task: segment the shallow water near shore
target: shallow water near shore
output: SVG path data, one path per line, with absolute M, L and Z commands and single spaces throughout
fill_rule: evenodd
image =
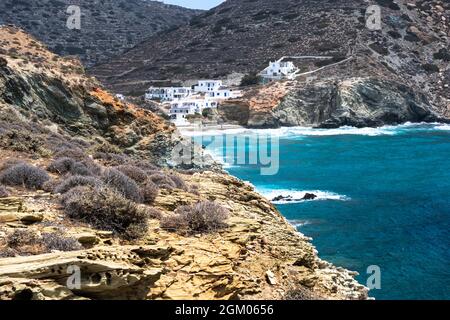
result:
M 258 165 L 235 165 L 231 163 L 226 167 L 230 173 L 253 184 L 257 190 L 271 199 L 279 195 L 290 196 L 299 201 L 306 192 L 317 194 L 317 198 L 312 201 L 276 202 L 277 207 L 301 232 L 312 238 L 321 258 L 343 267 L 359 272 L 358 281 L 365 285 L 368 277 L 367 268 L 375 264 L 381 268 L 381 290 L 371 290 L 370 295 L 378 299 L 450 299 L 450 126 L 438 124 L 408 124 L 400 126 L 371 129 L 344 128 L 332 130 L 317 130 L 306 128 L 287 128 L 264 131 L 258 130 L 236 130 L 225 134 L 240 135 L 267 132 L 279 138 L 280 167 L 276 176 L 262 176 Z M 221 148 L 206 147 L 219 160 L 223 159 Z M 257 147 L 248 143 L 244 148 L 248 154 Z M 198 135 L 194 139 L 207 146 Z M 224 135 L 223 131 L 213 134 Z M 236 149 L 243 147 L 235 145 Z

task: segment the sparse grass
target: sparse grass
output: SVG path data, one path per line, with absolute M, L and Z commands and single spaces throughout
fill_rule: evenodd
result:
M 225 227 L 226 225 L 225 221 L 228 217 L 229 214 L 227 209 L 215 202 L 205 201 L 189 206 L 182 206 L 178 208 L 173 216 L 165 216 L 161 221 L 161 227 L 167 230 L 178 232 L 184 234 L 209 233 L 215 232 Z
M 140 209 L 135 203 L 126 199 L 119 193 L 106 187 L 102 186 L 100 187 L 80 187 L 73 189 L 63 197 L 62 202 L 64 210 L 68 217 L 77 220 L 88 223 L 99 229 L 112 231 L 120 237 L 129 240 L 138 239 L 146 234 L 148 227 L 148 213 L 144 210 Z
M 50 179 L 46 171 L 36 167 L 24 163 L 15 165 L 5 170 L 0 173 L 0 183 L 10 186 L 22 186 L 26 187 L 30 189 L 38 189 L 42 188 L 43 184 Z

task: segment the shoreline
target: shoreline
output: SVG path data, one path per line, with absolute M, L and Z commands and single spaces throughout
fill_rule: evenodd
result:
M 251 128 L 243 126 L 229 124 L 221 125 L 199 126 L 195 125 L 189 126 L 177 126 L 177 130 L 184 136 L 200 136 L 203 134 L 217 135 L 230 133 L 241 134 L 247 133 L 251 134 L 258 133 L 271 133 L 280 136 L 323 136 L 346 135 L 366 135 L 370 136 L 385 135 L 394 135 L 400 132 L 399 130 L 441 130 L 446 131 L 450 130 L 450 124 L 442 122 L 434 122 L 430 123 L 422 122 L 406 122 L 406 123 L 395 125 L 386 125 L 378 127 L 361 127 L 344 126 L 337 128 L 316 128 L 312 126 L 285 126 L 277 128 Z

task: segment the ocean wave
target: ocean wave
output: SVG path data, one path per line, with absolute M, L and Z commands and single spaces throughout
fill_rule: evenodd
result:
M 333 129 L 318 129 L 310 127 L 285 127 L 274 129 L 252 129 L 240 128 L 220 130 L 190 131 L 185 131 L 181 133 L 184 135 L 192 137 L 211 137 L 225 135 L 231 136 L 236 135 L 256 135 L 278 137 L 296 137 L 319 136 L 357 135 L 370 136 L 395 135 L 404 133 L 410 131 L 419 131 L 450 130 L 450 125 L 442 123 L 414 123 L 408 122 L 400 125 L 390 125 L 374 128 L 369 127 L 361 128 L 346 126 Z
M 303 227 L 303 226 L 311 224 L 311 222 L 307 220 L 288 220 L 289 223 L 296 228 Z
M 441 125 L 436 127 L 437 130 L 450 131 L 450 124 L 444 124 L 446 125 Z
M 308 191 L 286 190 L 269 190 L 271 191 L 260 190 L 260 193 L 266 198 L 271 201 L 275 204 L 288 204 L 299 203 L 309 201 L 323 201 L 327 200 L 340 201 L 347 201 L 351 200 L 349 197 L 332 192 L 326 191 L 316 190 Z M 317 197 L 313 200 L 303 200 L 306 194 L 313 194 Z M 275 198 L 280 197 L 286 198 L 282 200 L 273 201 Z M 285 199 L 289 197 L 291 200 Z

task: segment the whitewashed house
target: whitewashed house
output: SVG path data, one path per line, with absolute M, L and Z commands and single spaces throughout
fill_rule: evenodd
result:
M 270 65 L 258 74 L 266 81 L 270 81 L 288 79 L 292 79 L 299 70 L 292 61 L 282 61 L 282 59 L 277 61 L 268 63 Z
M 186 118 L 190 115 L 201 114 L 205 108 L 217 108 L 219 102 L 205 98 L 203 99 L 183 99 L 176 101 L 170 102 L 170 109 L 169 114 L 171 121 L 178 125 L 185 125 L 189 124 Z
M 224 100 L 237 98 L 242 96 L 242 91 L 229 89 L 225 87 L 222 87 L 218 89 L 217 90 L 206 93 L 207 96 L 211 98 L 218 99 L 222 99 Z
M 150 87 L 147 91 L 145 95 L 145 100 L 149 100 L 172 101 L 178 99 L 182 99 L 187 98 L 191 96 L 192 92 L 191 88 L 187 87 Z
M 205 93 L 212 92 L 218 90 L 222 87 L 223 87 L 223 82 L 220 80 L 200 80 L 196 86 L 194 86 L 194 91 L 200 93 Z
M 203 94 L 207 97 L 215 99 L 220 99 L 224 100 L 241 97 L 243 93 L 239 90 L 233 90 L 223 85 L 223 82 L 220 80 L 200 80 L 193 90 L 194 92 Z

